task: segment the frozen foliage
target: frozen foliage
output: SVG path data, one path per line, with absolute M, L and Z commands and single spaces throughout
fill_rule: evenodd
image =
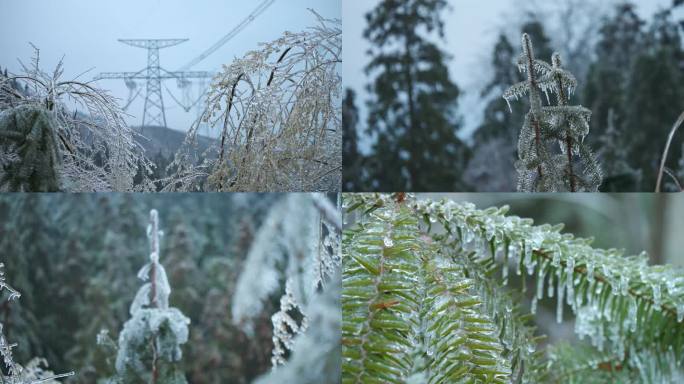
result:
M 518 61 L 519 70 L 527 75 L 527 80 L 511 86 L 502 96 L 509 103 L 528 94 L 531 108 L 527 115 L 519 136 L 518 151 L 519 161 L 515 164 L 519 174 L 518 190 L 526 192 L 539 191 L 597 191 L 602 179 L 601 169 L 592 152 L 583 142 L 589 130 L 590 111 L 582 106 L 570 106 L 568 102 L 577 85 L 575 77 L 563 68 L 559 53 L 553 53 L 551 64 L 535 58 L 530 36 L 523 34 L 522 42 L 523 52 Z M 542 93 L 549 105 L 543 106 Z M 557 102 L 556 106 L 551 106 L 552 96 Z
M 293 349 L 293 340 L 292 336 L 302 333 L 306 330 L 308 321 L 305 316 L 300 324 L 289 314 L 295 311 L 301 313 L 299 305 L 293 295 L 291 287 L 292 283 L 291 280 L 288 280 L 285 288 L 285 294 L 281 297 L 279 311 L 272 316 L 273 330 L 273 341 L 274 345 L 272 363 L 274 367 L 285 363 L 285 352 Z
M 36 47 L 31 66 L 23 66 L 23 73 L 19 75 L 0 76 L 0 147 L 2 167 L 0 171 L 0 189 L 14 191 L 43 191 L 47 190 L 80 191 L 130 191 L 134 189 L 134 176 L 139 175 L 143 179 L 137 188 L 150 189 L 147 178 L 151 171 L 151 163 L 144 157 L 142 148 L 134 141 L 134 133 L 124 122 L 124 114 L 112 96 L 88 82 L 61 79 L 63 71 L 62 62 L 50 73 L 41 70 L 39 51 Z M 43 177 L 47 178 L 39 183 L 35 180 Z
M 311 194 L 288 194 L 273 206 L 256 235 L 236 287 L 232 309 L 233 321 L 249 334 L 253 333 L 253 319 L 263 311 L 263 302 L 276 293 L 282 292 L 281 281 L 286 280 L 284 294 L 280 300 L 280 309 L 272 316 L 274 348 L 272 360 L 274 371 L 262 378 L 263 382 L 337 383 L 339 379 L 339 340 L 340 313 L 334 306 L 335 292 L 339 292 L 341 217 L 337 209 L 325 195 Z
M 0 372 L 0 383 L 5 384 L 20 384 L 57 383 L 56 379 L 74 375 L 74 372 L 56 375 L 49 371 L 41 368 L 41 365 L 47 369 L 47 362 L 43 359 L 33 359 L 24 367 L 14 361 L 12 351 L 16 344 L 10 344 L 4 335 L 2 322 L 0 325 L 0 350 L 5 368 L 6 369 Z M 9 285 L 6 281 L 3 268 L 4 264 L 0 262 L 0 292 L 4 290 L 8 292 L 8 301 L 16 300 L 20 297 L 20 293 Z M 4 371 L 8 372 L 5 375 Z
M 288 194 L 272 207 L 255 237 L 236 288 L 232 309 L 233 322 L 244 326 L 245 331 L 250 332 L 252 319 L 263 310 L 263 301 L 275 292 L 281 290 L 282 277 L 287 276 L 291 281 L 292 295 L 297 303 L 305 305 L 310 301 L 311 296 L 325 284 L 340 265 L 339 242 L 339 228 L 328 221 L 326 216 L 327 209 L 323 211 L 316 207 L 322 202 L 311 194 Z M 325 205 L 331 205 L 326 200 Z
M 274 384 L 287 383 L 310 384 L 339 384 L 341 351 L 340 338 L 342 318 L 340 308 L 340 278 L 337 276 L 332 278 L 330 286 L 323 292 L 314 297 L 307 312 L 310 331 L 302 334 L 293 341 L 293 345 L 290 349 L 294 352 L 286 365 L 281 366 L 257 380 L 254 384 Z
M 400 382 L 412 378 L 426 377 L 434 382 L 448 378 L 450 382 L 520 381 L 525 382 L 594 382 L 593 371 L 616 370 L 627 382 L 650 383 L 675 382 L 682 374 L 681 364 L 684 354 L 684 272 L 670 266 L 648 266 L 646 255 L 624 256 L 618 250 L 592 248 L 589 240 L 562 233 L 562 226 L 534 226 L 531 220 L 506 215 L 507 207 L 478 210 L 472 204 L 412 199 L 399 204 L 388 195 L 354 195 L 345 199 L 346 209 L 364 212 L 358 225 L 346 232 L 343 241 L 345 260 L 342 298 L 343 320 L 343 377 L 345 382 L 367 382 L 371 376 L 387 382 Z M 566 303 L 576 315 L 576 334 L 592 343 L 592 354 L 575 352 L 573 361 L 560 351 L 547 361 L 537 351 L 536 340 L 492 275 L 500 269 L 505 285 L 512 264 L 525 287 L 525 278 L 536 279 L 532 311 L 534 315 L 537 300 L 553 296 L 557 303 L 557 320 L 562 322 Z M 432 230 L 433 224 L 441 228 L 437 231 Z
M 188 341 L 188 325 L 191 321 L 177 309 L 169 307 L 168 300 L 171 291 L 164 268 L 159 262 L 159 239 L 162 233 L 158 227 L 158 213 L 153 209 L 150 213 L 150 224 L 147 231 L 150 244 L 150 260 L 140 271 L 138 275 L 143 281 L 150 280 L 140 288 L 130 308 L 131 317 L 125 324 L 119 336 L 116 364 L 117 377 L 111 380 L 115 383 L 126 383 L 135 378 L 145 378 L 148 383 L 186 383 L 185 377 L 178 364 L 182 357 L 181 346 Z M 110 344 L 106 331 L 98 336 L 98 343 L 102 345 Z
M 170 167 L 178 171 L 165 188 L 172 190 L 194 190 L 202 188 L 219 191 L 336 191 L 340 189 L 342 167 L 341 150 L 341 106 L 339 100 L 341 89 L 339 70 L 341 47 L 341 26 L 339 20 L 327 20 L 314 13 L 319 24 L 301 33 L 287 32 L 280 38 L 246 54 L 229 65 L 215 78 L 209 91 L 207 108 L 201 119 L 221 128 L 220 138 L 202 155 L 200 164 L 194 144 L 200 121 L 192 127 Z

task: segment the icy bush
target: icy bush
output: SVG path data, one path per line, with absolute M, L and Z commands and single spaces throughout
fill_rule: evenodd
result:
M 3 166 L 0 175 L 4 179 L 6 173 L 14 180 L 11 184 L 1 183 L 0 188 L 13 190 L 30 188 L 57 189 L 73 192 L 86 191 L 133 191 L 136 173 L 143 179 L 135 189 L 152 189 L 148 177 L 151 173 L 151 162 L 144 157 L 142 147 L 136 143 L 133 132 L 124 122 L 124 113 L 112 96 L 88 82 L 61 79 L 63 71 L 61 60 L 52 73 L 44 72 L 40 67 L 39 49 L 35 48 L 35 55 L 30 66 L 23 66 L 23 74 L 0 76 L 0 149 Z M 35 185 L 36 174 L 57 173 L 42 185 Z
M 204 188 L 219 191 L 336 191 L 340 189 L 342 168 L 341 149 L 341 79 L 339 72 L 341 49 L 341 26 L 339 20 L 326 20 L 316 14 L 318 24 L 306 31 L 298 33 L 287 32 L 279 39 L 262 45 L 261 49 L 250 52 L 226 66 L 214 80 L 209 91 L 207 108 L 201 119 L 222 129 L 218 139 L 201 157 L 196 153 L 195 142 L 199 121 L 192 127 L 169 169 L 176 171 L 166 188 L 170 190 L 195 190 Z M 205 159 L 197 165 L 199 157 Z

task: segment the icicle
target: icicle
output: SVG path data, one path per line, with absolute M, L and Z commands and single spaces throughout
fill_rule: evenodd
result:
M 536 297 L 537 299 L 541 299 L 543 298 L 544 286 L 544 282 L 543 267 L 541 264 L 538 271 L 537 282 L 537 286 Z
M 504 282 L 504 286 L 508 284 L 508 276 L 509 268 L 507 260 L 503 265 L 502 268 L 502 277 Z
M 632 333 L 636 330 L 637 320 L 636 315 L 637 317 L 637 310 L 636 301 L 634 298 L 630 298 L 629 303 L 628 315 L 626 321 L 630 322 L 629 323 L 629 329 Z
M 567 301 L 570 306 L 574 308 L 575 307 L 574 302 L 574 266 L 575 264 L 574 257 L 570 257 L 567 262 L 566 274 L 567 294 Z
M 559 276 L 558 283 L 558 287 L 557 310 L 556 315 L 557 323 L 561 323 L 563 319 L 564 294 L 565 286 L 561 281 L 560 277 Z
M 553 298 L 554 296 L 554 289 L 555 287 L 553 283 L 553 275 L 549 274 L 548 291 L 547 293 L 549 298 Z
M 561 250 L 560 246 L 556 244 L 556 245 L 553 252 L 553 261 L 552 261 L 554 266 L 557 267 L 560 265 Z
M 510 101 L 510 99 L 509 98 L 505 98 L 507 104 L 509 109 L 510 113 L 513 113 L 512 108 Z
M 534 316 L 536 314 L 538 298 L 536 296 L 532 299 L 531 306 L 531 312 Z
M 677 320 L 678 322 L 682 322 L 683 319 L 684 321 L 684 302 L 682 302 L 681 300 L 676 304 Z
M 628 283 L 628 277 L 624 274 L 623 273 L 620 277 L 620 281 L 619 285 L 620 291 L 623 296 L 626 296 L 628 293 L 629 284 Z
M 523 245 L 523 248 L 524 252 L 520 257 L 522 258 L 521 262 L 517 264 L 516 274 L 520 276 L 521 274 L 521 264 L 525 265 L 529 273 L 529 265 L 532 261 L 532 248 L 530 243 L 526 241 Z
M 530 256 L 530 260 L 526 260 L 526 264 L 527 274 L 529 275 L 533 275 L 534 273 L 534 269 L 537 263 L 535 262 L 537 261 L 532 261 Z
M 654 304 L 655 309 L 659 311 L 661 306 L 661 290 L 660 283 L 656 283 L 652 285 L 653 294 Z
M 594 281 L 594 270 L 595 264 L 594 266 L 594 261 L 590 259 L 590 260 L 587 261 L 586 269 L 587 273 L 587 278 L 590 283 L 593 283 Z

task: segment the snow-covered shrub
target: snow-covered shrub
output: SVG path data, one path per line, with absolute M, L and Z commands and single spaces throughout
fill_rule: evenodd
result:
M 385 383 L 562 383 L 681 383 L 684 357 L 684 271 L 667 265 L 650 266 L 645 254 L 624 257 L 620 250 L 592 248 L 590 239 L 577 238 L 562 231 L 562 226 L 534 225 L 531 220 L 507 215 L 507 207 L 478 210 L 472 204 L 375 194 L 345 195 L 344 207 L 347 215 L 355 212 L 358 221 L 343 233 L 342 334 L 343 358 L 342 383 L 380 382 Z M 563 345 L 540 351 L 528 314 L 521 314 L 516 296 L 527 288 L 526 279 L 533 279 L 531 286 L 536 287 L 530 310 L 535 315 L 538 300 L 548 297 L 557 299 L 557 322 L 562 322 L 566 304 L 576 314 L 575 333 L 591 343 L 586 348 Z M 506 286 L 511 272 L 521 277 L 521 286 Z
M 142 180 L 136 187 L 140 189 L 152 189 L 147 177 L 151 172 L 151 162 L 144 157 L 142 148 L 134 139 L 134 132 L 125 124 L 123 111 L 112 96 L 88 82 L 74 80 L 62 80 L 63 69 L 61 60 L 52 73 L 45 72 L 40 68 L 39 51 L 36 47 L 31 66 L 23 66 L 23 74 L 0 76 L 0 166 L 0 176 L 15 179 L 11 184 L 3 183 L 0 187 L 5 190 L 24 190 L 31 187 L 53 190 L 56 182 L 60 191 L 130 191 L 134 189 L 134 176 L 139 175 Z M 48 173 L 56 173 L 59 177 L 46 185 L 37 185 L 29 179 Z
M 256 235 L 235 291 L 232 309 L 233 321 L 241 326 L 248 335 L 252 332 L 252 320 L 263 310 L 263 302 L 273 295 L 284 291 L 280 301 L 280 309 L 272 316 L 274 347 L 272 361 L 274 370 L 269 374 L 259 379 L 259 383 L 278 383 L 287 382 L 310 383 L 339 383 L 340 345 L 339 325 L 342 319 L 338 304 L 341 259 L 340 252 L 341 217 L 339 211 L 324 194 L 288 194 L 273 206 Z
M 2 322 L 0 324 L 0 351 L 7 374 L 0 370 L 0 383 L 5 384 L 36 384 L 40 383 L 53 384 L 57 383 L 56 379 L 62 378 L 74 375 L 74 372 L 56 375 L 52 372 L 47 370 L 47 363 L 44 359 L 34 358 L 25 366 L 16 363 L 13 358 L 12 350 L 16 345 L 8 342 L 4 335 Z M 6 281 L 3 268 L 4 264 L 0 263 L 0 293 L 4 290 L 8 292 L 8 301 L 16 300 L 20 297 L 20 293 L 9 285 Z
M 139 271 L 138 278 L 146 282 L 139 290 L 130 308 L 131 317 L 125 324 L 119 336 L 115 367 L 117 373 L 110 383 L 128 383 L 140 381 L 146 383 L 187 383 L 179 363 L 182 357 L 181 346 L 188 341 L 188 325 L 191 321 L 177 309 L 169 306 L 169 296 L 171 291 L 164 267 L 159 262 L 159 238 L 162 234 L 158 227 L 158 213 L 153 209 L 150 213 L 150 224 L 148 228 L 148 237 L 150 241 L 150 261 Z M 98 337 L 98 344 L 113 347 L 113 343 L 104 330 Z
M 176 172 L 165 189 L 188 190 L 206 189 L 220 191 L 336 191 L 340 189 L 342 168 L 341 149 L 341 79 L 339 72 L 342 33 L 339 20 L 327 20 L 316 14 L 319 24 L 301 33 L 286 32 L 280 39 L 262 45 L 261 49 L 250 52 L 226 66 L 214 80 L 208 95 L 207 109 L 201 118 L 212 125 L 221 127 L 220 138 L 202 155 L 203 161 L 197 164 L 199 158 L 194 145 L 200 121 L 191 128 L 182 147 L 169 168 Z
M 584 143 L 584 139 L 588 133 L 591 111 L 581 106 L 569 106 L 569 99 L 577 85 L 575 77 L 563 68 L 560 56 L 557 52 L 552 55 L 552 64 L 535 58 L 532 44 L 529 35 L 523 33 L 522 42 L 523 52 L 518 61 L 519 70 L 527 75 L 527 80 L 511 86 L 503 95 L 507 102 L 529 94 L 531 108 L 525 119 L 519 138 L 518 149 L 519 161 L 515 164 L 519 174 L 518 183 L 518 191 L 524 192 L 545 191 L 597 191 L 602 179 L 601 169 L 592 152 Z M 550 94 L 554 96 L 558 104 L 552 107 Z M 548 106 L 543 106 L 542 93 L 546 95 Z M 560 151 L 552 150 L 555 143 Z

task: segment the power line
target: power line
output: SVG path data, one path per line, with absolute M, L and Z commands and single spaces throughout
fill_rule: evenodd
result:
M 179 69 L 179 71 L 184 71 L 192 67 L 200 62 L 213 53 L 237 35 L 276 1 L 274 0 L 265 0 L 257 6 L 255 10 L 251 13 L 241 22 L 227 34 L 200 55 Z

